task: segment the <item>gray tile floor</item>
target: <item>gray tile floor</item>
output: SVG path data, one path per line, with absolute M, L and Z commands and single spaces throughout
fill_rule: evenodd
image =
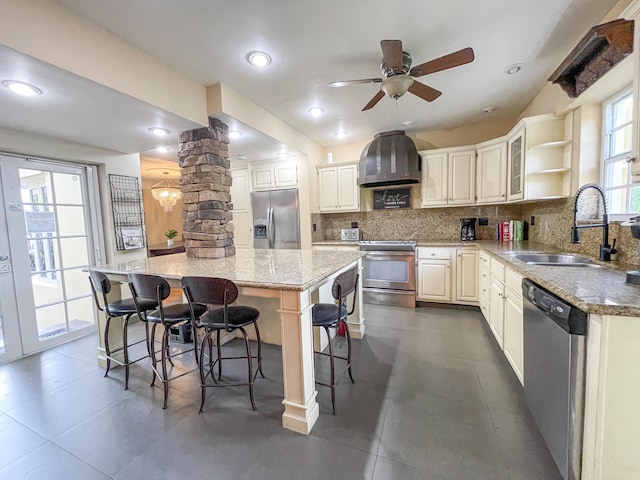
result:
M 341 383 L 337 395 L 338 416 L 331 415 L 329 389 L 319 388 L 320 417 L 310 436 L 298 435 L 281 428 L 282 371 L 279 347 L 265 346 L 264 370 L 267 377 L 256 382 L 256 412 L 251 411 L 246 388 L 209 389 L 205 412 L 198 416 L 199 392 L 195 373 L 172 383 L 168 410 L 161 410 L 162 388 L 149 388 L 150 370 L 144 361 L 132 367 L 130 389 L 124 392 L 120 368 L 105 378 L 95 362 L 97 336 L 90 336 L 0 367 L 0 479 L 236 479 L 375 479 L 467 479 L 556 480 L 559 474 L 523 402 L 522 389 L 478 311 L 438 308 L 409 309 L 366 306 L 367 337 L 354 343 L 356 384 Z M 242 375 L 246 366 L 226 364 L 224 370 L 229 378 Z M 187 367 L 191 361 L 186 354 L 183 363 L 177 362 L 176 370 Z M 316 375 L 326 375 L 327 367 L 320 365 Z M 236 340 L 230 348 L 242 347 Z

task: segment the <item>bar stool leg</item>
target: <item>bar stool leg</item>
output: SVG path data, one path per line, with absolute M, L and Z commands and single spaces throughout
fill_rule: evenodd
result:
M 248 382 L 250 398 L 252 408 L 255 412 L 254 396 L 253 385 L 253 379 L 252 362 L 250 346 L 247 334 L 244 328 L 239 328 L 239 329 L 243 335 L 246 349 L 248 365 Z
M 335 370 L 334 359 L 333 346 L 329 328 L 330 327 L 324 326 L 324 328 L 327 334 L 330 360 L 330 383 L 331 395 L 332 403 L 333 415 L 336 415 L 335 402 Z
M 167 408 L 168 393 L 169 386 L 168 382 L 167 361 L 167 357 L 169 333 L 169 329 L 163 325 L 162 350 L 161 362 L 162 364 L 162 378 L 164 398 L 163 409 Z
M 222 379 L 221 378 L 222 368 L 221 363 L 222 365 L 221 346 L 221 332 L 220 330 L 216 330 L 216 340 L 217 348 L 218 370 L 218 380 Z
M 129 314 L 124 317 L 122 324 L 123 351 L 123 355 L 125 376 L 125 381 L 124 390 L 128 390 L 129 376 L 129 366 L 128 343 L 128 324 L 132 314 Z
M 345 331 L 347 339 L 348 350 L 347 355 L 348 369 L 348 373 L 352 383 L 356 383 L 352 375 L 352 371 L 351 366 L 352 362 L 351 357 L 352 359 L 352 349 L 351 338 L 349 330 L 347 323 L 344 320 L 343 322 L 345 325 Z
M 155 333 L 157 324 L 154 323 L 151 329 L 151 337 L 150 342 L 151 354 L 151 358 L 153 373 L 153 378 L 151 384 L 152 388 L 155 384 L 156 376 L 157 376 L 156 371 L 157 361 L 155 345 Z
M 204 372 L 204 359 L 205 343 L 206 341 L 211 351 L 210 344 L 211 343 L 209 333 L 205 331 L 201 342 L 199 366 L 200 383 L 201 391 L 201 406 L 200 404 L 199 414 L 202 413 L 206 398 L 206 376 Z M 211 369 L 211 356 L 209 359 L 209 372 Z
M 104 377 L 108 377 L 109 369 L 110 371 L 111 362 L 110 358 L 111 356 L 111 352 L 109 342 L 109 331 L 111 318 L 109 315 L 105 315 L 106 318 L 104 334 L 104 340 L 106 360 L 106 369 Z
M 258 346 L 258 351 L 257 355 L 258 359 L 258 370 L 263 378 L 265 378 L 265 376 L 262 369 L 262 362 L 261 343 L 261 339 L 259 330 L 257 322 L 254 322 L 254 324 Z

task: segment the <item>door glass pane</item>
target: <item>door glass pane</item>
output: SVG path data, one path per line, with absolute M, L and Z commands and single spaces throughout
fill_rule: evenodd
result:
M 522 165 L 521 167 L 522 155 L 522 138 L 521 136 L 512 142 L 511 147 L 511 163 L 510 194 L 517 194 L 521 193 L 520 187 L 521 183 Z
M 65 300 L 62 287 L 62 283 L 60 280 L 60 271 L 53 271 L 55 272 L 41 273 L 32 276 L 32 283 L 34 303 L 36 307 Z
M 80 177 L 77 175 L 58 173 L 53 173 L 53 181 L 56 194 L 55 201 L 58 204 L 64 204 L 83 205 L 83 198 Z
M 61 251 L 61 256 L 64 262 L 61 266 L 65 268 L 84 266 L 88 266 L 89 262 L 88 254 L 87 237 L 77 237 L 75 238 L 63 238 L 59 240 Z
M 68 331 L 65 311 L 63 302 L 51 306 L 36 308 L 36 317 L 38 332 L 38 336 L 41 340 L 65 333 Z
M 91 296 L 79 299 L 70 301 L 67 304 L 69 323 L 69 329 L 72 331 L 95 324 L 95 309 Z
M 63 275 L 66 292 L 66 298 L 73 298 L 92 294 L 91 293 L 90 286 L 88 279 L 88 274 L 80 268 L 74 269 L 66 269 L 63 271 Z
M 57 220 L 59 227 L 59 233 L 61 236 L 86 235 L 86 228 L 84 218 L 84 206 L 57 206 Z
M 35 236 L 27 240 L 29 251 L 29 258 L 31 273 L 36 273 L 40 272 L 40 276 L 43 279 L 55 280 L 58 276 L 54 269 L 59 268 L 60 264 L 58 257 L 58 241 L 49 237 Z

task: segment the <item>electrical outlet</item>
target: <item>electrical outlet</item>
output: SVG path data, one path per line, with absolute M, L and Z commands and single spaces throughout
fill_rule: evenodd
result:
M 535 225 L 535 216 L 531 216 L 530 219 L 530 225 L 533 226 Z
M 313 232 L 316 232 L 317 230 L 317 226 L 314 222 L 312 228 L 313 228 Z
M 484 217 L 480 218 L 479 219 L 479 226 L 488 226 L 489 223 L 488 218 Z

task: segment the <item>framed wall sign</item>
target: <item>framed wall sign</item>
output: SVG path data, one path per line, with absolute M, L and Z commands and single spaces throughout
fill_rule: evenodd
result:
M 411 201 L 410 188 L 401 188 L 403 189 L 383 190 L 374 190 L 374 204 L 373 206 L 374 210 L 381 209 L 398 209 L 411 208 Z

